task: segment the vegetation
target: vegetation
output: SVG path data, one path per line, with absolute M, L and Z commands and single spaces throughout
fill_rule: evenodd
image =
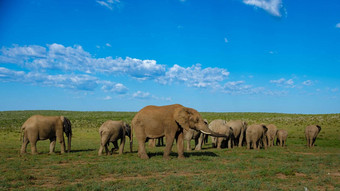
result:
M 286 148 L 272 147 L 266 150 L 248 150 L 244 147 L 240 148 L 218 150 L 211 148 L 211 142 L 203 146 L 203 151 L 185 152 L 187 158 L 183 160 L 177 159 L 176 147 L 173 147 L 172 160 L 164 160 L 162 156 L 164 147 L 146 148 L 151 158 L 147 160 L 142 160 L 137 157 L 137 143 L 134 141 L 134 153 L 129 153 L 126 145 L 124 155 L 97 156 L 100 142 L 98 131 L 100 125 L 108 119 L 131 121 L 135 113 L 131 112 L 83 112 L 61 111 L 9 111 L 0 113 L 0 190 L 100 190 L 305 190 L 340 190 L 340 114 L 314 115 L 281 114 L 275 113 L 202 113 L 203 117 L 211 121 L 215 119 L 241 119 L 246 121 L 250 124 L 257 123 L 273 123 L 280 129 L 286 129 L 289 133 Z M 39 155 L 26 154 L 20 157 L 21 135 L 20 128 L 24 121 L 33 114 L 52 115 L 65 115 L 71 120 L 73 127 L 72 153 L 60 155 L 60 144 L 56 143 L 56 154 L 49 155 L 49 141 L 40 141 L 37 145 Z M 304 128 L 311 124 L 319 124 L 322 128 L 314 148 L 307 149 L 304 135 Z M 30 152 L 30 143 L 27 151 Z

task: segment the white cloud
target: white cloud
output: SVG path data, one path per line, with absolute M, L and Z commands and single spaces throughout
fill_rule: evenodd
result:
M 106 97 L 102 99 L 104 100 L 111 100 L 113 98 L 110 96 L 106 96 Z
M 88 73 L 100 73 L 110 75 L 114 75 L 125 74 L 140 80 L 154 79 L 165 74 L 165 66 L 157 64 L 155 60 L 142 60 L 128 57 L 124 59 L 119 57 L 115 59 L 111 57 L 101 58 L 95 58 L 89 53 L 83 50 L 82 46 L 76 45 L 72 47 L 66 47 L 60 44 L 53 43 L 55 44 L 47 45 L 47 49 L 41 46 L 22 46 L 24 47 L 15 46 L 11 48 L 2 48 L 0 51 L 0 63 L 9 63 L 18 64 L 27 69 L 40 70 L 51 70 L 72 71 L 76 71 Z
M 335 27 L 338 28 L 340 28 L 340 23 L 337 23 Z
M 272 15 L 279 17 L 281 17 L 280 8 L 281 10 L 282 4 L 281 0 L 243 0 L 243 1 L 245 4 L 254 6 L 260 8 L 264 9 L 266 11 Z
M 286 80 L 285 78 L 281 78 L 277 80 L 270 80 L 270 83 L 276 84 L 278 86 L 283 86 L 287 88 L 293 88 L 295 87 L 293 79 L 290 79 Z
M 142 99 L 148 99 L 152 98 L 151 94 L 148 92 L 137 91 L 137 93 L 136 91 L 133 95 L 133 98 Z
M 118 94 L 126 94 L 128 92 L 128 88 L 123 85 L 124 84 L 118 83 L 117 83 L 109 81 L 103 81 L 99 83 L 104 85 L 100 88 L 105 92 L 114 92 Z
M 196 87 L 201 88 L 212 87 L 216 88 L 218 86 L 218 82 L 220 82 L 224 80 L 228 77 L 230 73 L 225 69 L 219 68 L 212 68 L 210 67 L 202 69 L 201 64 L 197 64 L 190 67 L 185 68 L 178 65 L 175 65 L 169 69 L 166 73 L 164 77 L 160 78 L 159 77 L 159 82 L 165 84 L 176 82 L 184 83 L 186 85 L 190 87 Z
M 111 44 L 108 43 L 104 44 L 108 47 L 112 47 Z
M 310 80 L 307 80 L 301 83 L 304 84 L 302 85 L 309 86 L 313 85 L 313 82 Z
M 62 74 L 52 75 L 44 73 L 36 72 L 28 72 L 11 70 L 0 66 L 0 82 L 14 82 L 25 83 L 44 86 L 56 87 L 68 89 L 78 90 L 91 91 L 95 90 L 98 86 L 102 86 L 101 89 L 105 92 L 113 92 L 117 94 L 126 94 L 129 89 L 122 84 L 109 81 L 101 81 L 96 77 L 88 75 L 82 74 Z
M 111 10 L 113 10 L 114 7 L 119 5 L 120 4 L 120 0 L 107 0 L 101 1 L 97 0 L 96 2 L 102 6 L 103 6 Z
M 331 89 L 331 92 L 338 92 L 339 90 L 339 88 L 335 88 Z

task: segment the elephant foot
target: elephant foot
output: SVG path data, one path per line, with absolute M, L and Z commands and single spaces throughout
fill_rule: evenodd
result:
M 168 155 L 163 155 L 163 158 L 166 160 L 170 160 L 170 156 Z
M 185 156 L 184 155 L 180 155 L 179 154 L 178 159 L 185 159 Z
M 149 157 L 146 153 L 140 154 L 142 153 L 138 153 L 138 156 L 142 159 L 149 159 Z
M 143 159 L 149 159 L 148 155 L 141 155 L 140 158 Z

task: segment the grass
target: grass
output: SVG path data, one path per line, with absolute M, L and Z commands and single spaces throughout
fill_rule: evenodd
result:
M 289 132 L 286 148 L 274 147 L 264 150 L 247 150 L 243 147 L 230 150 L 220 150 L 211 148 L 211 142 L 203 146 L 203 151 L 184 152 L 187 158 L 183 160 L 177 159 L 176 146 L 171 154 L 171 160 L 162 160 L 163 147 L 147 148 L 151 158 L 147 160 L 142 160 L 137 157 L 137 143 L 134 141 L 134 153 L 129 153 L 126 145 L 124 155 L 97 156 L 99 145 L 98 127 L 108 119 L 131 121 L 135 113 L 131 112 L 82 112 L 60 111 L 12 111 L 0 113 L 0 190 L 305 190 L 340 190 L 340 114 L 318 115 L 304 115 L 265 113 L 202 113 L 202 116 L 210 121 L 214 119 L 241 119 L 246 121 L 250 124 L 257 123 L 273 123 L 280 129 L 285 129 Z M 33 155 L 27 154 L 20 157 L 19 152 L 21 144 L 20 137 L 20 127 L 27 118 L 34 114 L 53 115 L 66 115 L 71 121 L 73 126 L 72 153 L 60 155 L 60 145 L 56 143 L 56 154 L 49 155 L 49 141 L 39 141 L 37 145 L 39 155 Z M 316 141 L 316 147 L 309 149 L 305 147 L 304 128 L 311 124 L 320 124 L 322 129 Z M 27 151 L 30 152 L 30 144 Z

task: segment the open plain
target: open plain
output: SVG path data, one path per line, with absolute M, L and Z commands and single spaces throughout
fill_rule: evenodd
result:
M 130 153 L 126 143 L 124 155 L 115 154 L 106 156 L 98 156 L 98 152 L 100 141 L 98 130 L 101 124 L 107 120 L 123 120 L 130 123 L 135 113 L 131 112 L 84 112 L 62 111 L 6 111 L 0 113 L 0 190 L 340 190 L 340 114 L 311 115 L 293 114 L 267 113 L 201 113 L 209 122 L 215 119 L 242 119 L 251 124 L 257 123 L 274 124 L 280 129 L 286 129 L 288 133 L 287 146 L 283 148 L 277 146 L 271 147 L 266 150 L 247 150 L 246 147 L 220 150 L 212 148 L 211 141 L 204 145 L 202 151 L 185 152 L 186 159 L 177 159 L 176 146 L 172 147 L 171 160 L 164 160 L 162 156 L 164 147 L 146 148 L 151 159 L 143 160 L 137 157 L 137 142 L 134 140 L 133 153 Z M 56 154 L 49 155 L 49 140 L 37 142 L 38 155 L 30 155 L 30 143 L 27 149 L 28 154 L 20 156 L 19 152 L 21 145 L 21 126 L 27 118 L 34 114 L 49 115 L 63 115 L 71 119 L 73 132 L 71 153 L 60 155 L 60 144 L 56 143 Z M 318 123 L 322 128 L 314 148 L 307 148 L 304 133 L 305 126 Z

